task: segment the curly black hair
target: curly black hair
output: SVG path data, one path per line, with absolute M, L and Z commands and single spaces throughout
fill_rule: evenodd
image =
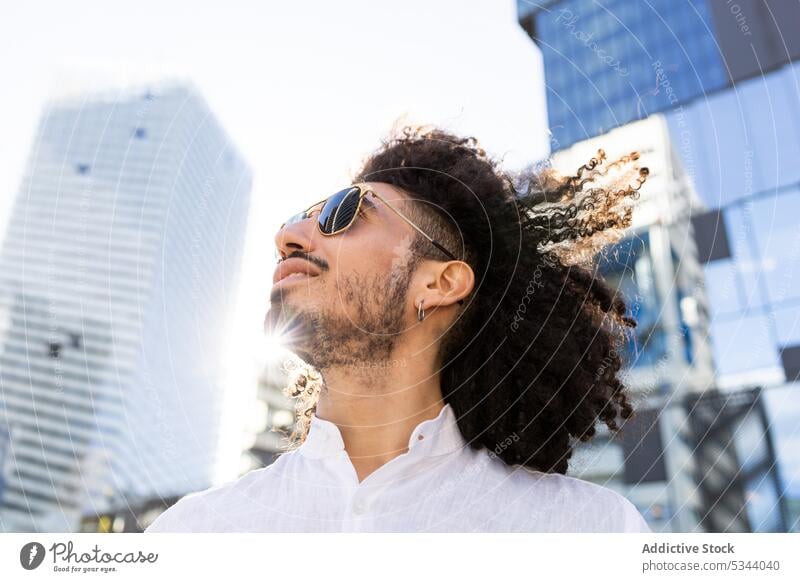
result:
M 404 206 L 414 220 L 448 249 L 458 249 L 475 274 L 476 284 L 458 317 L 440 343 L 441 385 L 444 400 L 453 407 L 462 434 L 473 449 L 488 448 L 506 463 L 544 472 L 566 473 L 576 440 L 587 441 L 594 437 L 598 420 L 618 432 L 617 418 L 629 419 L 634 412 L 621 377 L 623 344 L 636 322 L 628 316 L 625 300 L 602 279 L 595 258 L 608 244 L 619 240 L 631 222 L 633 205 L 649 169 L 637 167 L 637 151 L 606 164 L 603 149 L 571 176 L 562 176 L 548 165 L 532 166 L 518 173 L 507 172 L 479 146 L 475 137 L 459 137 L 436 127 L 404 127 L 392 134 L 364 163 L 352 182 L 387 182 L 409 193 L 413 201 Z M 319 393 L 321 378 L 304 368 L 294 379 L 289 393 L 301 400 L 294 440 L 303 440 Z M 411 250 L 415 258 L 448 259 L 418 235 Z

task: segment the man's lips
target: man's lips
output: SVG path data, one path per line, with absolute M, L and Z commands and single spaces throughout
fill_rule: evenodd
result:
M 283 261 L 278 265 L 274 272 L 273 279 L 273 284 L 277 284 L 280 281 L 293 274 L 300 274 L 312 277 L 317 276 L 321 273 L 318 268 L 307 260 L 296 258 L 292 258 Z

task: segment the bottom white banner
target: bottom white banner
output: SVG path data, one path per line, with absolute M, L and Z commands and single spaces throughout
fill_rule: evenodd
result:
M 356 580 L 541 580 L 543 575 L 589 577 L 593 580 L 697 580 L 726 582 L 730 580 L 800 580 L 800 535 L 794 534 L 249 534 L 12 534 L 0 534 L 0 580 L 162 580 L 223 579 L 237 582 L 275 580 L 341 579 Z

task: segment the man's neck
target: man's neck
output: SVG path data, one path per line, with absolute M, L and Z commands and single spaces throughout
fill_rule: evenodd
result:
M 337 425 L 360 482 L 384 464 L 407 451 L 409 438 L 415 427 L 423 421 L 436 418 L 444 406 L 441 392 L 439 375 L 432 363 L 424 361 L 425 355 L 418 355 L 414 358 L 397 357 L 385 361 L 333 367 L 323 371 L 325 386 L 320 395 L 316 410 L 316 415 Z

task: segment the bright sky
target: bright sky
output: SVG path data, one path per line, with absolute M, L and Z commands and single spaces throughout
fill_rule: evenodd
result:
M 409 0 L 397 1 L 356 0 L 283 2 L 170 2 L 147 0 L 123 3 L 100 0 L 49 1 L 5 3 L 0 10 L 0 74 L 4 89 L 0 96 L 0 234 L 4 230 L 45 100 L 77 85 L 113 84 L 164 78 L 188 79 L 197 86 L 254 170 L 254 184 L 241 287 L 232 333 L 230 369 L 242 371 L 241 362 L 255 359 L 273 270 L 273 234 L 285 216 L 337 190 L 399 117 L 412 122 L 433 123 L 478 137 L 486 148 L 514 168 L 549 154 L 542 63 L 534 44 L 517 25 L 514 0 Z M 249 386 L 250 367 L 232 382 Z

